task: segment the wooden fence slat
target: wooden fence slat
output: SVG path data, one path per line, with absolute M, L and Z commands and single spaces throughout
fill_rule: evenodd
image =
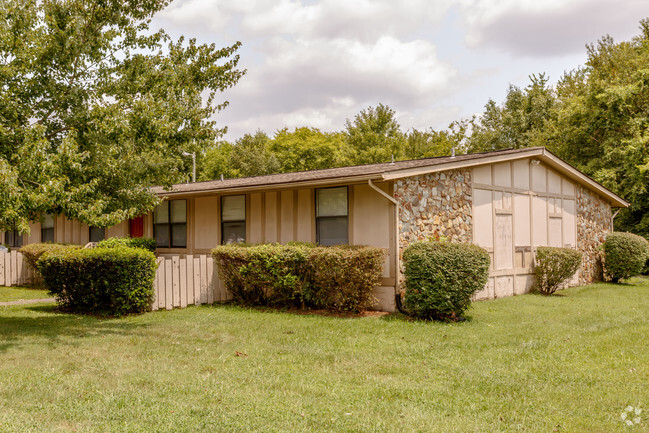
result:
M 160 307 L 161 303 L 161 282 L 164 270 L 163 261 L 164 263 L 164 258 L 159 257 L 156 261 L 157 265 L 156 275 L 154 281 L 154 301 L 152 309 L 157 311 Z
M 6 286 L 12 287 L 13 283 L 13 278 L 12 259 L 15 255 L 15 252 L 10 252 L 12 253 L 7 254 L 5 262 L 6 271 L 5 274 L 6 282 L 5 280 Z
M 179 264 L 180 268 L 179 277 L 180 286 L 179 291 L 180 289 L 180 308 L 185 308 L 187 305 L 187 258 L 181 258 Z
M 186 255 L 187 271 L 187 305 L 195 305 L 194 286 L 194 260 L 193 255 Z
M 208 299 L 207 288 L 208 290 L 207 283 L 207 261 L 205 255 L 202 255 L 199 257 L 200 261 L 200 293 L 201 303 L 203 304 L 207 303 Z
M 172 266 L 172 262 L 169 258 L 165 258 L 165 309 L 170 310 L 173 308 L 173 300 L 172 296 L 173 296 L 172 292 L 173 288 L 172 280 L 173 274 Z
M 194 288 L 195 304 L 198 305 L 202 304 L 200 285 L 200 257 L 194 257 Z
M 180 260 L 179 256 L 173 256 L 172 259 L 172 307 L 180 307 Z
M 206 256 L 206 269 L 207 287 L 208 303 L 213 304 L 215 300 L 215 288 L 213 280 L 213 262 L 212 257 Z
M 24 266 L 23 257 L 22 253 L 18 252 L 17 251 L 16 258 L 16 267 L 17 271 L 16 284 L 21 286 L 25 284 L 25 278 L 24 274 L 26 271 L 26 267 Z
M 6 253 L 2 252 L 1 254 L 0 252 L 0 286 L 5 286 L 5 259 Z

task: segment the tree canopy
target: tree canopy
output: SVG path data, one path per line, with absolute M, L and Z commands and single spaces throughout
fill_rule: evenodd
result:
M 225 107 L 227 102 L 216 103 L 217 93 L 235 84 L 245 72 L 237 69 L 239 42 L 224 48 L 199 44 L 193 39 L 172 40 L 164 31 L 150 29 L 150 18 L 168 4 L 168 0 L 28 0 L 22 1 L 0 0 L 0 179 L 0 229 L 28 230 L 28 222 L 45 213 L 63 214 L 93 226 L 107 226 L 152 210 L 159 199 L 147 189 L 153 184 L 169 185 L 180 180 L 184 162 L 181 152 L 203 150 L 224 132 L 216 127 L 213 115 Z

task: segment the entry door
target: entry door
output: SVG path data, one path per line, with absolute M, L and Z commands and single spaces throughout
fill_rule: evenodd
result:
M 142 216 L 129 220 L 130 230 L 130 236 L 134 238 L 142 238 L 144 234 L 143 231 L 143 216 Z

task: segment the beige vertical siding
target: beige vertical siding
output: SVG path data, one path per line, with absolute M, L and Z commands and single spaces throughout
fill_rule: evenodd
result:
M 194 199 L 194 215 L 193 219 L 194 223 L 194 231 L 193 235 L 194 239 L 194 248 L 200 250 L 209 250 L 219 243 L 219 238 L 220 224 L 216 224 L 219 219 L 219 197 L 211 196 L 207 197 L 199 197 Z
M 547 246 L 576 247 L 576 201 L 574 183 L 542 164 L 527 159 L 477 167 L 473 169 L 473 181 L 474 243 L 487 249 L 492 258 L 492 268 L 489 282 L 483 291 L 477 294 L 477 299 L 508 296 L 528 292 L 533 282 L 533 258 L 536 247 Z

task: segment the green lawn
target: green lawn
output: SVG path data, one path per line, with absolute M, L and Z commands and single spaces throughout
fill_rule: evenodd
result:
M 0 286 L 0 302 L 5 302 L 23 300 L 38 299 L 49 298 L 51 297 L 46 290 L 39 289 L 35 288 L 23 287 L 8 287 Z
M 649 369 L 649 279 L 635 279 L 635 285 L 618 286 L 599 284 L 567 290 L 554 297 L 528 295 L 473 304 L 472 321 L 458 324 L 411 322 L 395 317 L 337 318 L 250 310 L 227 306 L 204 306 L 111 320 L 62 314 L 45 305 L 0 307 L 0 432 L 311 432 L 600 432 L 647 431 L 649 423 Z M 627 405 L 644 407 L 642 424 L 625 428 L 619 416 Z

